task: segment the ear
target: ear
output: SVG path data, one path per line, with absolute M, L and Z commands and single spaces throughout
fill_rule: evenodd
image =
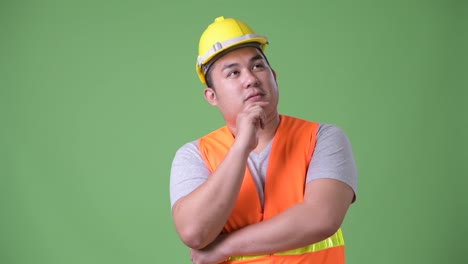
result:
M 275 70 L 271 69 L 274 76 L 275 81 L 277 81 L 277 76 Z
M 212 88 L 208 87 L 203 90 L 205 100 L 211 105 L 214 106 L 216 106 L 218 101 L 217 102 L 217 98 L 215 90 Z

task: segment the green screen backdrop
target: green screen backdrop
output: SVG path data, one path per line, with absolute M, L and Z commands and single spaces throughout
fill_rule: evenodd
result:
M 463 195 L 468 187 L 466 163 L 467 107 L 467 50 L 468 6 L 466 1 L 402 1 L 230 1 L 88 1 L 26 1 L 3 0 L 0 6 L 0 264 L 190 263 L 187 249 L 178 238 L 172 223 L 169 196 L 169 177 L 171 162 L 176 150 L 184 143 L 195 139 L 223 124 L 220 114 L 202 99 L 202 87 L 195 73 L 198 39 L 203 30 L 216 16 L 237 17 L 271 40 L 266 53 L 278 76 L 281 113 L 340 126 L 350 138 L 359 173 L 358 200 L 351 207 L 343 225 L 346 243 L 347 263 L 468 263 L 466 248 L 468 199 Z

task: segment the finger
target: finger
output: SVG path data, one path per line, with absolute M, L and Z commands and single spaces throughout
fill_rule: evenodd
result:
M 244 110 L 247 110 L 254 107 L 264 107 L 269 104 L 269 102 L 259 101 L 257 102 L 253 102 L 246 104 Z
M 265 111 L 261 108 L 255 109 L 255 112 L 253 114 L 255 119 L 255 123 L 258 124 L 257 128 L 259 128 L 263 129 L 266 122 L 266 115 Z
M 261 120 L 262 124 L 262 128 L 264 128 L 267 120 L 266 112 L 264 111 L 262 111 Z
M 258 128 L 263 129 L 264 129 L 264 123 L 265 125 L 263 117 L 263 111 L 260 111 L 256 117 L 257 130 Z

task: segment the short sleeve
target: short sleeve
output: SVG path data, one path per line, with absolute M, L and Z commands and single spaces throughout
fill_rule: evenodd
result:
M 313 155 L 309 165 L 306 179 L 306 183 L 316 179 L 327 178 L 339 180 L 345 183 L 351 187 L 355 194 L 354 200 L 356 199 L 357 189 L 357 172 L 355 163 L 350 143 L 343 131 L 337 126 L 329 124 L 320 124 L 317 132 L 316 143 Z
M 170 192 L 171 208 L 175 203 L 176 201 L 190 193 L 207 180 L 210 172 L 206 167 L 202 159 L 197 146 L 197 141 L 192 141 L 194 142 L 187 143 L 177 150 L 172 163 L 170 175 Z

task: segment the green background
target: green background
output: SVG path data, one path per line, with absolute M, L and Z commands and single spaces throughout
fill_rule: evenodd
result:
M 201 85 L 195 73 L 198 39 L 204 29 L 216 16 L 237 17 L 271 40 L 266 53 L 278 76 L 281 113 L 339 125 L 351 140 L 359 174 L 358 200 L 350 209 L 343 225 L 347 246 L 347 263 L 467 263 L 468 200 L 464 195 L 468 186 L 466 162 L 468 63 L 467 56 L 468 6 L 467 1 L 247 1 L 64 1 L 2 1 L 0 7 L 0 264 L 143 263 L 189 263 L 188 251 L 178 238 L 171 221 L 169 194 L 169 175 L 172 158 L 178 147 L 223 124 L 217 110 L 203 101 Z

